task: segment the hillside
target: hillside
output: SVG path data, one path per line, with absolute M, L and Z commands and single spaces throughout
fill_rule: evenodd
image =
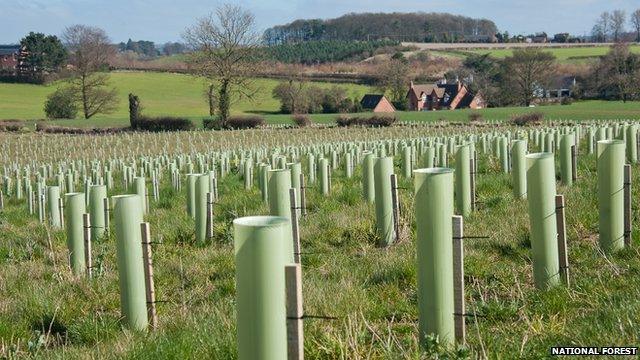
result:
M 495 35 L 497 28 L 493 21 L 486 19 L 478 19 L 445 13 L 426 13 L 422 12 L 410 13 L 395 13 L 354 13 L 341 16 L 337 18 L 324 20 L 320 19 L 297 20 L 285 25 L 276 26 L 265 30 L 263 37 L 265 43 L 270 45 L 322 40 L 361 40 L 388 39 L 404 41 L 429 42 L 439 42 L 458 41 L 468 38 L 478 39 L 478 37 Z

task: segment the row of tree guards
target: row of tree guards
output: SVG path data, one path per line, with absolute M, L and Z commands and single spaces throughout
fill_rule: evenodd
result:
M 213 237 L 214 207 L 219 198 L 218 179 L 224 178 L 235 169 L 247 190 L 257 187 L 269 211 L 268 215 L 237 218 L 233 223 L 236 267 L 238 355 L 240 359 L 303 358 L 301 255 L 299 219 L 307 213 L 307 190 L 313 189 L 324 196 L 331 196 L 332 174 L 341 167 L 346 178 L 352 178 L 360 170 L 363 201 L 374 205 L 378 246 L 386 248 L 400 240 L 400 196 L 394 161 L 398 156 L 401 178 L 412 179 L 416 229 L 419 336 L 437 335 L 445 345 L 465 341 L 463 219 L 476 211 L 476 179 L 479 153 L 486 156 L 489 171 L 494 160 L 499 172 L 510 174 L 514 198 L 527 199 L 534 283 L 537 288 L 546 289 L 570 282 L 563 196 L 557 194 L 555 158 L 559 161 L 560 185 L 568 187 L 578 180 L 577 161 L 581 141 L 587 145 L 586 153 L 596 155 L 600 247 L 605 254 L 620 250 L 631 243 L 631 166 L 638 162 L 638 126 L 634 123 L 598 126 L 582 125 L 500 132 L 496 131 L 419 138 L 337 143 L 245 151 L 143 156 L 132 159 L 109 159 L 23 166 L 5 165 L 0 201 L 0 210 L 5 207 L 5 195 L 18 204 L 25 201 L 31 215 L 37 211 L 39 220 L 54 230 L 66 231 L 70 267 L 74 274 L 92 277 L 91 243 L 105 237 L 112 226 L 115 239 L 123 321 L 132 328 L 140 330 L 157 326 L 151 252 L 150 226 L 142 219 L 151 210 L 150 199 L 160 201 L 160 186 L 165 175 L 169 175 L 172 190 L 183 191 L 182 181 L 186 181 L 186 212 L 193 218 L 195 242 L 204 243 Z M 107 192 L 119 190 L 130 194 L 108 197 Z M 530 144 L 541 152 L 528 153 Z M 78 184 L 84 185 L 84 192 L 75 192 Z

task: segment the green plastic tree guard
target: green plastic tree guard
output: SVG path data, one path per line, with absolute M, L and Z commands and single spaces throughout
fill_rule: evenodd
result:
M 268 192 L 270 215 L 274 216 L 283 217 L 289 220 L 289 228 L 287 244 L 287 258 L 288 262 L 293 262 L 294 258 L 293 237 L 290 219 L 291 219 L 291 205 L 289 191 L 291 188 L 291 179 L 290 170 L 273 170 L 269 171 L 268 188 Z
M 526 198 L 526 159 L 525 159 L 527 144 L 525 140 L 517 140 L 512 143 L 511 153 L 512 163 L 512 182 L 514 197 L 518 199 Z
M 471 212 L 471 189 L 470 148 L 468 144 L 457 147 L 455 169 L 455 202 L 457 213 L 465 217 L 469 216 Z
M 147 214 L 146 197 L 146 179 L 143 177 L 135 177 L 134 179 L 135 189 L 135 193 L 139 196 L 141 203 L 141 208 L 143 212 L 143 214 Z
M 501 168 L 502 172 L 505 174 L 509 173 L 509 165 L 508 146 L 508 141 L 506 137 L 500 137 L 499 140 L 499 152 L 500 156 Z
M 61 223 L 60 214 L 59 204 L 60 194 L 60 186 L 47 186 L 47 202 L 46 200 L 47 207 L 47 211 L 49 215 L 49 222 L 50 226 L 54 229 L 60 229 L 62 225 Z
M 453 198 L 453 169 L 443 168 L 429 168 L 414 170 L 414 177 L 417 261 L 418 305 L 419 319 L 419 335 L 420 343 L 424 345 L 424 339 L 429 335 L 437 335 L 444 344 L 452 345 L 455 341 L 454 324 L 453 246 L 452 236 Z
M 290 262 L 286 254 L 290 237 L 290 222 L 288 218 L 269 216 L 242 217 L 234 221 L 234 243 L 236 267 L 236 301 L 238 360 L 286 360 L 287 356 L 286 299 L 285 292 L 285 265 Z
M 374 203 L 375 197 L 374 167 L 375 159 L 375 155 L 370 152 L 366 152 L 363 159 L 362 172 L 362 176 L 363 196 L 366 201 L 370 203 Z
M 540 289 L 546 289 L 560 284 L 557 231 L 555 198 L 556 194 L 554 158 L 552 153 L 535 153 L 527 155 L 527 192 L 530 228 L 530 237 L 532 253 L 535 286 Z
M 187 198 L 187 211 L 190 216 L 195 220 L 195 214 L 196 190 L 195 192 L 196 184 L 196 179 L 199 174 L 189 173 L 187 176 L 187 188 L 186 186 L 187 194 L 186 192 Z
M 207 195 L 210 191 L 210 179 L 209 174 L 203 174 L 198 176 L 197 175 L 195 190 L 195 228 L 196 242 L 200 243 L 204 243 L 206 239 L 207 221 Z
M 121 306 L 121 314 L 126 325 L 135 330 L 145 330 L 148 324 L 142 246 L 141 229 L 140 225 L 143 221 L 142 202 L 139 195 L 121 195 L 113 197 L 114 209 L 114 214 L 113 218 L 115 227 L 117 266 L 118 270 Z
M 626 127 L 626 149 L 627 159 L 629 163 L 634 164 L 638 162 L 637 141 L 638 126 L 635 124 L 631 124 Z
M 624 248 L 624 192 L 623 190 L 624 182 L 625 143 L 620 140 L 606 140 L 597 142 L 597 171 L 599 220 L 599 243 L 602 250 L 608 254 Z
M 412 170 L 411 155 L 411 147 L 407 146 L 402 149 L 402 165 L 403 175 L 406 179 L 411 177 Z
M 329 163 L 327 159 L 325 158 L 321 158 L 318 163 L 319 169 L 320 184 L 322 193 L 324 196 L 328 196 L 330 191 L 329 184 Z
M 106 185 L 93 185 L 89 187 L 90 197 L 89 210 L 91 222 L 91 237 L 92 241 L 96 241 L 101 238 L 102 238 L 106 230 L 105 212 L 104 205 L 104 199 L 107 198 L 107 189 Z
M 423 166 L 426 168 L 431 168 L 435 166 L 435 159 L 436 155 L 434 147 L 428 147 L 425 152 L 423 156 Z
M 65 196 L 65 223 L 70 265 L 73 273 L 78 276 L 83 274 L 86 266 L 85 259 L 84 233 L 83 228 L 83 215 L 85 212 L 85 198 L 84 193 L 67 193 Z
M 382 157 L 375 159 L 374 167 L 375 189 L 376 228 L 379 237 L 379 241 L 378 245 L 382 247 L 386 247 L 391 245 L 395 239 L 394 226 L 394 220 L 392 202 L 392 193 L 390 177 L 393 172 L 393 157 Z
M 561 181 L 563 185 L 568 186 L 572 186 L 573 182 L 572 152 L 571 151 L 572 147 L 575 143 L 575 138 L 573 134 L 566 134 L 561 136 L 560 143 L 560 163 Z

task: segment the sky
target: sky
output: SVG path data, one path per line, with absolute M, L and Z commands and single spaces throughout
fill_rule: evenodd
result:
M 450 0 L 392 0 L 380 1 L 346 0 L 239 0 L 232 2 L 250 10 L 255 14 L 258 31 L 275 25 L 284 24 L 299 18 L 331 18 L 352 12 L 445 12 L 477 18 L 486 18 L 494 21 L 501 31 L 507 30 L 512 34 L 526 34 L 544 31 L 550 34 L 565 32 L 581 35 L 589 33 L 598 15 L 603 11 L 622 9 L 629 14 L 640 6 L 640 0 L 541 0 L 533 1 L 511 0 L 484 0 L 480 1 Z M 92 25 L 105 29 L 114 42 L 125 41 L 130 38 L 134 40 L 150 40 L 160 44 L 169 41 L 180 41 L 185 28 L 194 23 L 196 19 L 213 11 L 222 1 L 190 0 L 0 0 L 0 43 L 16 43 L 30 31 L 59 35 L 68 26 L 76 24 Z

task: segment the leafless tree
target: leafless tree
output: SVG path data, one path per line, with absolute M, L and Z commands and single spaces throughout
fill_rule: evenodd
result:
M 629 48 L 628 44 L 618 43 L 613 46 L 607 54 L 600 59 L 599 63 L 596 65 L 590 78 L 595 90 L 603 97 L 618 99 L 623 101 L 634 100 L 640 97 L 640 55 L 632 53 Z
M 539 49 L 531 49 L 517 49 L 513 51 L 513 55 L 505 58 L 503 61 L 503 87 L 507 89 L 521 105 L 527 106 L 531 104 L 535 98 L 537 93 L 546 87 L 555 73 L 555 56 L 549 52 L 546 52 Z
M 636 41 L 640 43 L 640 9 L 636 9 L 631 15 L 631 23 L 636 33 Z
M 65 29 L 62 38 L 71 54 L 70 58 L 73 74 L 69 81 L 70 87 L 82 105 L 84 117 L 88 119 L 99 113 L 109 113 L 115 111 L 118 104 L 117 92 L 115 88 L 109 86 L 109 76 L 105 71 L 108 67 L 108 61 L 115 53 L 115 48 L 111 45 L 110 40 L 104 30 L 98 28 L 82 25 L 75 25 Z
M 607 41 L 610 30 L 610 21 L 611 17 L 610 13 L 605 11 L 599 17 L 594 27 L 593 31 L 595 36 L 599 37 L 598 41 L 605 42 Z
M 620 37 L 625 30 L 626 14 L 624 10 L 615 10 L 611 13 L 610 18 L 611 34 L 612 34 L 614 42 L 620 42 Z
M 213 14 L 197 20 L 196 24 L 186 30 L 183 36 L 185 40 L 194 51 L 190 56 L 189 60 L 198 75 L 207 77 L 211 82 L 217 91 L 217 102 L 218 114 L 221 120 L 221 126 L 225 127 L 228 119 L 232 102 L 243 97 L 252 99 L 257 91 L 255 84 L 252 80 L 251 75 L 254 70 L 256 51 L 259 41 L 259 37 L 255 30 L 255 19 L 251 12 L 235 5 L 226 4 L 219 7 Z

